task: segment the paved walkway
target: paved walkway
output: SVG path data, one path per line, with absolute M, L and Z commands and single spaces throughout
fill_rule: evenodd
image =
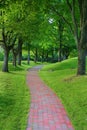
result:
M 39 70 L 40 66 L 32 69 L 31 69 L 27 76 L 27 82 L 30 88 L 31 96 L 31 104 L 29 116 L 27 129 L 25 130 L 74 130 L 70 121 L 62 104 L 61 103 L 61 102 L 57 96 L 53 93 L 51 89 L 47 87 L 39 77 L 38 74 L 37 70 Z

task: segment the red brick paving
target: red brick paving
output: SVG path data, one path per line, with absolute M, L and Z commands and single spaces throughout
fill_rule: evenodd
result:
M 39 77 L 38 74 L 38 73 L 35 69 L 31 71 L 30 71 L 27 76 L 27 82 L 29 86 L 31 94 L 31 105 L 29 114 L 28 125 L 26 130 L 74 130 L 74 129 L 71 123 L 63 106 L 61 103 L 60 99 L 53 93 L 51 89 L 47 87 Z

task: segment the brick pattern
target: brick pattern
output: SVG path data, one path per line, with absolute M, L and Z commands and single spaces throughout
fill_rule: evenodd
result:
M 38 73 L 35 69 L 31 71 L 30 71 L 27 76 L 27 83 L 29 86 L 31 94 L 31 105 L 29 114 L 28 125 L 26 129 L 27 130 L 74 130 L 74 129 L 68 117 L 63 105 L 62 104 L 60 100 L 56 95 L 50 88 L 45 85 L 38 75 Z

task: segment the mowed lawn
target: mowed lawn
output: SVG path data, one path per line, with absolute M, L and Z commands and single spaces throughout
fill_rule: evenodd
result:
M 10 64 L 9 63 L 10 72 L 8 73 L 4 73 L 0 71 L 0 130 L 25 130 L 27 125 L 28 114 L 29 110 L 30 102 L 30 96 L 29 89 L 26 83 L 26 75 L 27 71 L 25 69 L 29 68 L 27 67 L 29 66 L 23 65 L 20 67 L 19 66 L 15 68 L 16 67 L 14 67 Z M 2 64 L 0 61 L 0 70 L 2 65 Z
M 87 75 L 83 76 L 76 76 L 76 70 L 77 62 L 77 58 L 73 58 L 73 59 L 66 60 L 60 63 L 56 63 L 51 65 L 46 65 L 43 69 L 43 70 L 39 72 L 39 74 L 44 81 L 57 95 L 61 100 L 64 105 L 71 120 L 75 129 L 76 130 L 87 130 Z

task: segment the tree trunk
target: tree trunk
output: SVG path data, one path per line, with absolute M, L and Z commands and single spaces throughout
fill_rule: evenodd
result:
M 58 61 L 61 62 L 62 60 L 62 42 L 63 30 L 64 26 L 63 28 L 63 22 L 62 24 L 63 20 L 61 18 L 59 21 L 59 43 L 60 41 L 59 46 L 59 54 Z
M 38 58 L 37 47 L 35 50 L 35 57 L 34 62 L 36 63 Z
M 54 57 L 54 53 L 52 48 L 51 53 L 52 61 L 53 63 Z
M 68 59 L 70 53 L 67 51 L 62 55 L 66 58 L 64 59 Z
M 17 67 L 16 66 L 16 55 L 13 54 L 13 66 Z
M 46 56 L 46 60 L 48 63 L 48 52 L 47 50 Z
M 18 65 L 21 65 L 22 55 L 22 46 L 23 42 L 21 38 L 19 38 L 18 49 Z
M 78 67 L 77 74 L 80 75 L 85 75 L 86 71 L 86 57 L 87 43 L 87 0 L 81 0 L 83 1 L 79 1 L 79 5 L 81 18 L 81 31 L 80 42 L 78 44 Z
M 62 47 L 60 42 L 59 54 L 58 59 L 59 62 L 63 61 L 62 60 L 62 54 L 61 47 Z
M 28 47 L 28 66 L 30 63 L 30 47 Z
M 9 54 L 9 50 L 7 49 L 5 50 L 4 51 L 4 62 L 2 70 L 4 72 L 8 72 L 8 62 Z
M 86 50 L 81 48 L 81 49 L 78 50 L 78 66 L 77 75 L 85 75 L 86 69 Z
M 17 63 L 16 65 L 18 51 L 18 48 L 14 48 L 12 49 L 13 57 L 13 66 L 15 66 L 16 68 Z
M 62 60 L 62 37 L 61 26 L 60 28 L 59 27 L 60 35 L 60 39 L 59 43 L 60 41 L 59 46 L 59 52 L 58 61 L 61 62 Z M 60 23 L 60 27 L 61 25 Z
M 42 64 L 44 61 L 44 48 L 42 51 Z
M 22 51 L 21 50 L 18 54 L 18 65 L 22 66 L 21 65 L 22 55 Z

